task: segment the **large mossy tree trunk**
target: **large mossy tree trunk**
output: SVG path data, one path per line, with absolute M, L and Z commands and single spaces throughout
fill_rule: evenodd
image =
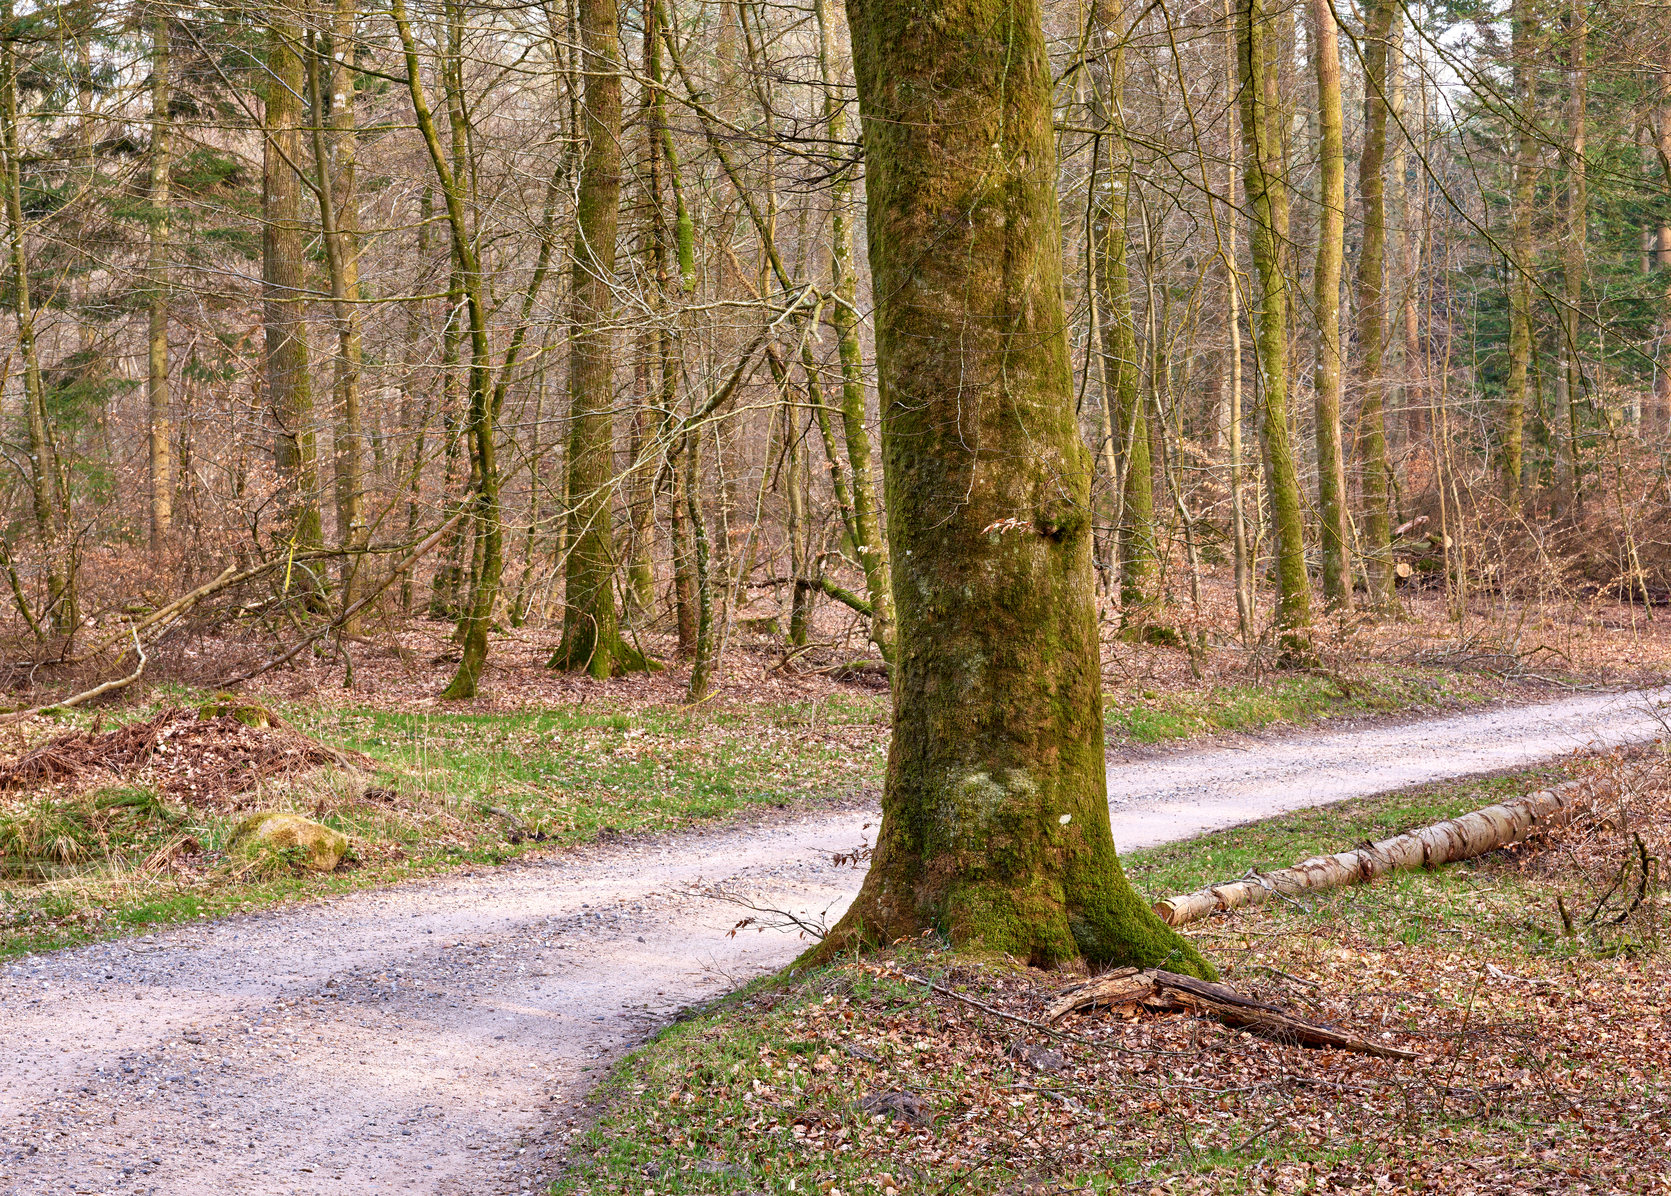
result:
M 923 8 L 902 0 L 848 0 L 867 165 L 868 233 L 874 284 L 887 517 L 897 618 L 893 729 L 876 853 L 860 894 L 816 956 L 937 928 L 960 949 L 1013 956 L 1041 966 L 1151 964 L 1206 974 L 1212 970 L 1188 943 L 1163 925 L 1122 876 L 1109 825 L 1090 519 L 1090 456 L 1077 427 L 1066 335 L 1049 72 L 1037 0 L 972 0 Z
M 613 290 L 620 202 L 622 95 L 615 0 L 580 0 L 578 11 L 584 84 L 583 106 L 585 147 L 577 198 L 573 263 L 570 363 L 571 424 L 567 497 L 569 526 L 563 640 L 548 664 L 554 668 L 584 670 L 599 680 L 646 666 L 646 660 L 621 637 L 614 592 L 615 556 L 612 517 L 614 482 L 613 373 Z
M 1244 190 L 1249 217 L 1249 242 L 1256 278 L 1252 316 L 1260 394 L 1264 410 L 1262 429 L 1272 521 L 1276 537 L 1278 594 L 1277 630 L 1281 663 L 1303 666 L 1312 662 L 1310 638 L 1310 590 L 1304 556 L 1301 495 L 1292 447 L 1288 409 L 1288 289 L 1280 258 L 1287 224 L 1283 176 L 1281 121 L 1275 94 L 1275 29 L 1263 0 L 1236 0 Z

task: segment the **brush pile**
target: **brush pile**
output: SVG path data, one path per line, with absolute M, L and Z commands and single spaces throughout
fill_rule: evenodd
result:
M 358 767 L 365 761 L 314 741 L 270 715 L 253 720 L 241 711 L 216 713 L 213 707 L 200 711 L 177 708 L 164 710 L 153 718 L 102 731 L 95 729 L 59 735 L 0 766 L 0 791 L 123 780 L 147 783 L 168 797 L 194 807 L 231 807 L 262 780 L 297 775 L 326 766 Z

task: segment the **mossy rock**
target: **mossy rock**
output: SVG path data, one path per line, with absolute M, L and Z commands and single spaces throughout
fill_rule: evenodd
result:
M 255 728 L 270 728 L 278 724 L 277 716 L 265 707 L 252 703 L 240 702 L 234 695 L 221 693 L 200 707 L 198 715 L 201 720 L 209 720 L 227 715 L 247 726 Z
M 231 849 L 240 854 L 254 856 L 264 851 L 296 853 L 298 863 L 312 871 L 331 872 L 346 854 L 349 845 L 347 837 L 337 830 L 295 814 L 270 811 L 253 814 L 241 820 L 234 829 L 230 841 Z

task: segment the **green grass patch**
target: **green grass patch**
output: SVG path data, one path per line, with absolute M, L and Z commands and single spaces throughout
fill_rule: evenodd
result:
M 1392 713 L 1417 708 L 1440 708 L 1480 702 L 1500 694 L 1500 687 L 1473 675 L 1367 665 L 1348 675 L 1274 673 L 1258 679 L 1174 692 L 1145 689 L 1115 690 L 1105 695 L 1105 718 L 1110 738 L 1140 744 L 1165 742 L 1224 732 L 1252 732 L 1276 726 L 1312 724 L 1334 718 Z
M 282 711 L 294 724 L 328 743 L 367 754 L 390 782 L 468 802 L 487 802 L 519 819 L 526 831 L 562 842 L 584 841 L 606 828 L 620 832 L 664 829 L 730 815 L 749 807 L 838 797 L 879 785 L 885 745 L 886 702 L 876 698 L 839 696 L 816 701 L 690 710 L 661 707 L 618 708 L 591 705 L 498 715 L 393 712 L 350 708 L 295 708 Z
M 864 694 L 811 701 L 697 708 L 588 705 L 504 714 L 404 713 L 357 707 L 280 706 L 277 711 L 289 725 L 333 747 L 363 754 L 370 763 L 363 773 L 331 768 L 290 780 L 264 782 L 233 809 L 184 807 L 166 801 L 141 783 L 85 791 L 16 792 L 0 795 L 0 959 L 153 926 L 212 917 L 477 865 L 499 865 L 554 845 L 584 842 L 601 834 L 668 831 L 756 808 L 819 804 L 878 787 L 885 755 L 887 702 Z M 325 876 L 301 871 L 283 859 L 263 859 L 258 867 L 227 854 L 228 837 L 241 816 L 254 809 L 283 809 L 317 819 L 350 836 L 354 858 L 349 867 Z M 178 691 L 130 717 L 146 718 L 164 705 L 195 707 L 205 695 Z M 77 713 L 58 720 L 67 728 L 87 728 L 93 718 Z

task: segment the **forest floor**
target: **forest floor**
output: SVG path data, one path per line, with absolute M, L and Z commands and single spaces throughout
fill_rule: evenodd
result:
M 286 724 L 276 731 L 193 726 L 195 709 L 272 649 L 254 630 L 175 635 L 156 650 L 151 687 L 113 708 L 31 718 L 0 728 L 0 957 L 530 856 L 612 836 L 674 831 L 757 810 L 812 810 L 878 800 L 890 717 L 884 680 L 860 667 L 864 645 L 829 607 L 808 652 L 790 657 L 770 634 L 735 632 L 714 696 L 695 707 L 683 704 L 683 666 L 601 682 L 547 670 L 554 632 L 510 629 L 496 638 L 483 696 L 464 704 L 437 700 L 457 656 L 442 623 L 366 629 L 380 647 L 352 642 L 352 688 L 342 656 L 316 656 L 239 688 L 239 700 L 266 705 Z M 1194 663 L 1182 650 L 1126 644 L 1106 625 L 1103 666 L 1110 749 L 1116 759 L 1151 759 L 1204 736 L 1257 737 L 1286 727 L 1422 717 L 1496 702 L 1529 703 L 1585 688 L 1650 684 L 1671 674 L 1671 621 L 1617 604 L 1482 607 L 1458 626 L 1434 595 L 1411 594 L 1402 618 L 1332 625 L 1321 638 L 1323 666 L 1305 674 L 1276 673 L 1222 635 Z M 301 873 L 283 860 L 247 861 L 226 850 L 232 830 L 250 811 L 276 809 L 313 816 L 350 836 L 350 859 L 328 877 Z M 149 719 L 162 753 L 134 742 Z
M 839 970 L 785 989 L 764 990 L 669 1032 L 621 1073 L 599 1121 L 585 1098 L 610 1061 L 691 1002 L 717 997 L 792 958 L 805 945 L 790 934 L 734 932 L 746 904 L 793 911 L 811 923 L 837 914 L 862 874 L 831 859 L 859 844 L 875 810 L 860 798 L 843 807 L 762 812 L 675 835 L 620 835 L 495 868 L 472 867 L 435 877 L 10 960 L 0 972 L 0 1193 L 364 1193 L 406 1191 L 492 1195 L 542 1190 L 555 1181 L 589 1192 L 862 1191 L 884 1193 L 883 1174 L 915 1191 L 1000 1191 L 1022 1155 L 934 1153 L 915 1130 L 901 1140 L 819 1091 L 817 1134 L 810 1148 L 767 1133 L 778 1111 L 758 1104 L 780 1061 L 777 1015 L 845 999 L 861 1031 L 889 1045 L 839 1057 L 882 1070 L 841 1077 L 861 1090 L 902 1062 L 883 1023 L 891 1017 L 912 1044 L 949 1028 L 909 990 Z M 1150 895 L 1361 838 L 1430 821 L 1598 765 L 1574 753 L 1602 723 L 1650 739 L 1664 727 L 1643 698 L 1579 693 L 1539 707 L 1498 707 L 1399 723 L 1299 731 L 1239 752 L 1216 745 L 1157 797 L 1135 795 L 1112 811 L 1116 838 L 1126 849 L 1223 825 L 1226 786 L 1266 795 L 1240 816 L 1373 791 L 1377 760 L 1435 778 L 1504 763 L 1480 754 L 1517 739 L 1527 760 L 1557 757 L 1536 774 L 1441 785 L 1307 814 L 1161 854 L 1128 852 L 1135 880 Z M 1242 981 L 1264 957 L 1236 952 L 1304 937 L 1280 926 L 1202 942 Z M 1224 1062 L 1156 1055 L 1181 1073 L 1110 1081 L 1121 1096 L 1135 1083 L 1175 1099 L 1195 1082 L 1181 1072 Z M 953 1071 L 943 1087 L 910 1090 L 933 1120 L 920 1134 L 963 1133 L 946 1114 L 959 1097 Z M 1434 905 L 1404 927 L 1385 917 L 1381 932 L 1450 943 L 1448 915 Z M 877 1157 L 822 1146 L 875 1139 L 905 1151 L 917 1174 Z M 1111 765 L 1116 791 L 1160 765 L 1177 770 L 1188 750 L 1157 760 Z M 955 1052 L 986 1045 L 969 1025 L 924 1058 L 951 1068 Z M 1055 980 L 1028 975 L 1031 997 L 1000 975 L 994 999 L 1036 1001 Z M 1374 1084 L 1377 1080 L 1329 1063 L 1328 1083 Z M 1374 998 L 1357 973 L 1341 974 L 1352 1001 Z M 1311 1139 L 1274 1138 L 1309 1167 Z M 1600 954 L 1627 940 L 1585 925 Z M 1152 1029 L 1163 1044 L 1191 1031 L 1168 1022 Z M 1318 998 L 1332 1017 L 1340 997 L 1330 978 Z M 1429 1026 L 1444 1030 L 1453 1005 L 1436 1003 Z M 592 1170 L 568 1170 L 579 1137 Z M 1327 966 L 1282 958 L 1292 976 Z M 804 1062 L 829 1070 L 832 1051 L 817 1049 Z M 1284 1100 L 1309 1088 L 1269 1081 Z M 931 952 L 908 966 L 946 968 Z M 1209 937 L 1251 924 L 1211 923 Z M 1491 957 L 1516 976 L 1517 955 Z M 1171 807 L 1163 827 L 1152 819 L 1156 803 Z M 819 1042 L 797 1026 L 787 1043 Z M 1171 1155 L 1138 1158 L 1164 1169 Z M 1103 1083 L 1085 1070 L 1074 1084 Z
M 1408 1062 L 1281 1044 L 1187 1014 L 1129 1007 L 1043 1020 L 1069 979 L 1008 962 L 958 959 L 931 938 L 883 954 L 760 983 L 670 1028 L 628 1059 L 603 1087 L 553 1192 L 574 1196 L 805 1192 L 825 1196 L 1261 1193 L 1671 1193 L 1671 956 L 1662 863 L 1671 844 L 1671 762 L 1660 745 L 1567 763 L 1552 772 L 1432 787 L 1338 805 L 1125 855 L 1131 879 L 1147 894 L 1174 893 L 1382 836 L 1567 775 L 1579 777 L 1590 806 L 1576 822 L 1466 863 L 1225 915 L 1185 930 L 1241 992 L 1415 1054 Z

